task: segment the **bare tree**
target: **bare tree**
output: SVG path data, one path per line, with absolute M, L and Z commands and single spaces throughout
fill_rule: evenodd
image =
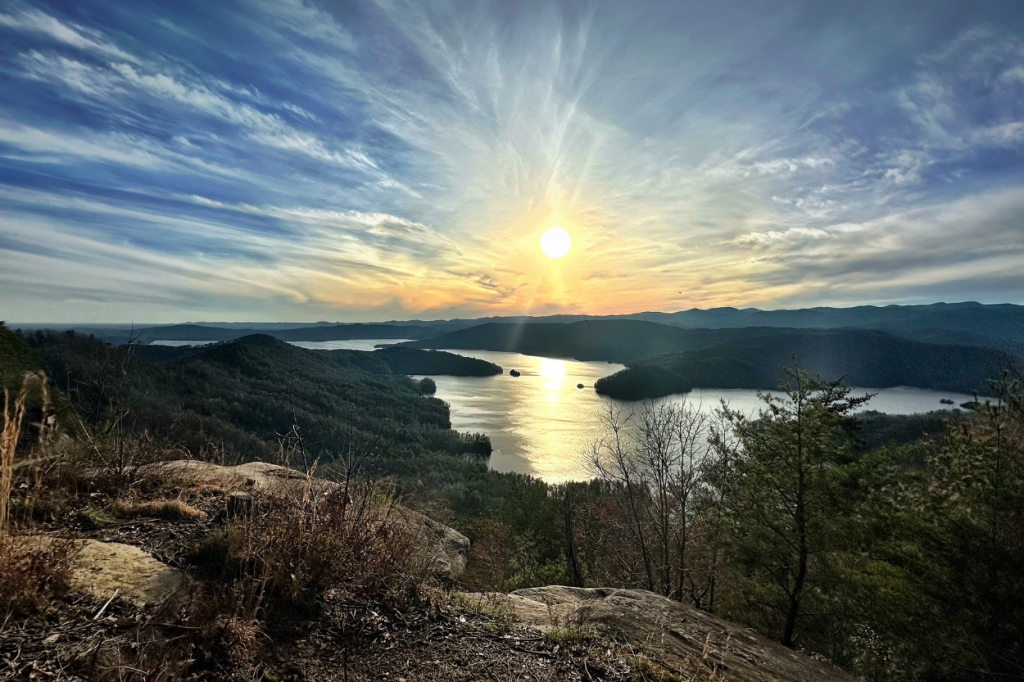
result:
M 604 541 L 626 543 L 640 560 L 632 571 L 627 563 L 629 554 L 606 548 L 606 556 L 614 556 L 621 573 L 631 577 L 636 584 L 678 600 L 688 598 L 703 606 L 713 581 L 703 574 L 698 580 L 690 566 L 694 529 L 707 527 L 700 520 L 703 504 L 715 499 L 704 492 L 706 472 L 711 461 L 711 417 L 698 403 L 644 402 L 633 410 L 611 403 L 604 418 L 606 436 L 592 444 L 585 454 L 585 461 L 593 473 L 605 483 L 616 504 L 619 515 L 605 524 L 613 526 Z

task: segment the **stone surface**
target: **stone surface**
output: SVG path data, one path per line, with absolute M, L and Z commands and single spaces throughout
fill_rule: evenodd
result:
M 256 490 L 282 495 L 300 495 L 305 493 L 307 480 L 303 473 L 287 467 L 261 462 L 251 462 L 236 466 L 224 466 L 193 460 L 174 460 L 150 464 L 140 468 L 139 475 L 179 480 L 182 484 L 212 488 L 227 491 L 245 491 Z M 312 481 L 314 490 L 321 493 L 339 484 L 315 477 Z
M 671 670 L 691 675 L 701 670 L 715 669 L 725 680 L 771 682 L 853 682 L 856 678 L 803 654 L 787 648 L 738 625 L 647 591 L 600 588 L 586 589 L 560 586 L 519 590 L 507 595 L 488 595 L 488 599 L 502 602 L 515 613 L 517 618 L 542 630 L 571 627 L 590 628 L 640 649 L 645 655 Z
M 119 543 L 107 543 L 94 540 L 84 540 L 80 550 L 75 557 L 70 578 L 71 587 L 104 602 L 115 595 L 138 606 L 155 606 L 161 604 L 185 584 L 186 577 L 182 571 L 166 565 L 137 547 Z M 50 538 L 41 536 L 37 539 L 42 543 L 50 542 Z
M 419 538 L 418 546 L 422 547 L 421 558 L 427 565 L 431 573 L 442 580 L 450 581 L 459 577 L 465 569 L 470 548 L 470 540 L 459 532 L 420 513 L 399 506 L 395 515 L 406 531 Z

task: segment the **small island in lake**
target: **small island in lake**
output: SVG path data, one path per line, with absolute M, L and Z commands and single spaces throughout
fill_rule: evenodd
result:
M 517 377 L 521 376 L 521 374 L 518 370 L 514 369 L 510 369 L 509 374 L 513 377 Z

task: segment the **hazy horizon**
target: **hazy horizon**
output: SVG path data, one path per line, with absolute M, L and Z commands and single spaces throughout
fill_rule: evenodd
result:
M 658 310 L 643 310 L 605 315 L 597 313 L 555 313 L 544 315 L 513 314 L 505 315 L 485 315 L 470 317 L 382 319 L 378 320 L 365 319 L 347 320 L 285 320 L 281 319 L 203 320 L 146 321 L 102 322 L 87 320 L 6 320 L 6 324 L 12 328 L 22 325 L 34 326 L 47 325 L 67 326 L 80 325 L 122 327 L 133 326 L 137 327 L 181 325 L 222 325 L 241 326 L 246 324 L 265 325 L 366 324 L 381 324 L 419 322 L 432 323 L 462 320 L 489 319 L 541 318 L 566 316 L 571 317 L 624 317 L 646 314 L 671 314 L 683 312 L 722 310 L 755 310 L 765 312 L 788 312 L 801 310 L 902 307 L 942 305 L 954 306 L 973 305 L 996 306 L 1021 306 L 1022 304 L 1007 302 L 983 303 L 976 301 L 934 301 L 929 303 L 915 304 L 864 304 L 853 306 L 811 306 L 800 308 L 765 308 L 726 306 L 711 308 L 692 308 L 668 311 Z

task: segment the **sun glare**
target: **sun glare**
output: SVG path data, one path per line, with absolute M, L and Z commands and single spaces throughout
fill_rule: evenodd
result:
M 553 226 L 544 233 L 540 240 L 540 246 L 545 255 L 554 259 L 560 258 L 566 254 L 569 250 L 571 245 L 571 239 L 569 234 L 561 227 L 557 226 Z

